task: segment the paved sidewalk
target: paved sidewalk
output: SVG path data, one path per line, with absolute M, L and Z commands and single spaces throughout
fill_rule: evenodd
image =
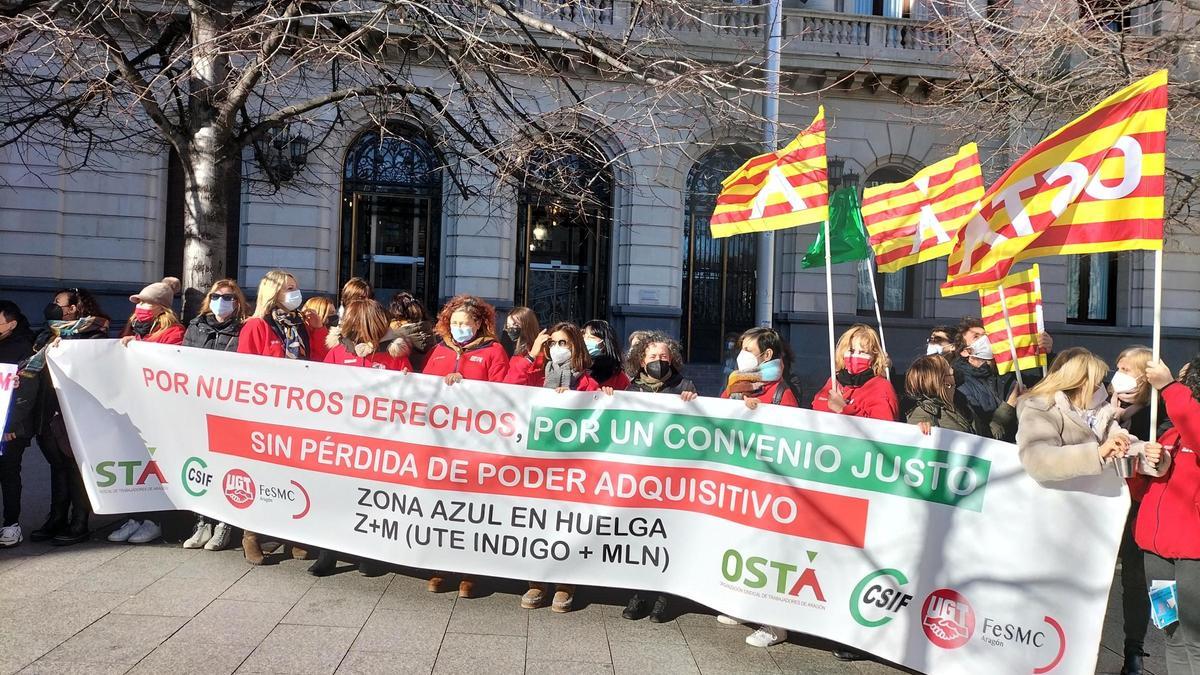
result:
M 484 597 L 459 601 L 455 593 L 429 594 L 424 579 L 409 569 L 367 579 L 345 562 L 331 578 L 315 579 L 304 572 L 309 563 L 289 560 L 255 569 L 245 564 L 238 549 L 219 553 L 179 549 L 187 522 L 177 518 L 167 535 L 174 541 L 143 546 L 109 544 L 101 539 L 116 522 L 112 517 L 97 521 L 108 525 L 87 544 L 63 548 L 28 543 L 0 552 L 0 673 L 163 673 L 470 673 L 637 673 L 815 673 L 875 674 L 905 672 L 876 662 L 842 663 L 834 660 L 823 641 L 801 637 L 765 650 L 744 645 L 747 628 L 721 626 L 709 611 L 682 600 L 675 603 L 676 619 L 662 625 L 621 619 L 625 595 L 603 589 L 581 588 L 579 610 L 563 615 L 519 608 L 523 583 L 481 579 Z M 45 517 L 45 464 L 35 450 L 26 455 L 25 532 Z M 1119 672 L 1121 641 L 1118 582 L 1111 599 L 1098 672 Z M 1161 632 L 1150 628 L 1148 672 L 1165 675 Z

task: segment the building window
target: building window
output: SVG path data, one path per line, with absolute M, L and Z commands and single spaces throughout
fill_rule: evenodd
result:
M 1111 325 L 1115 325 L 1117 286 L 1117 257 L 1113 252 L 1068 256 L 1067 305 L 1067 319 L 1068 323 Z
M 859 315 L 874 316 L 874 302 L 872 292 L 872 283 L 878 298 L 881 314 L 885 316 L 902 317 L 912 317 L 914 313 L 914 296 L 916 287 L 915 272 L 916 267 L 912 266 L 893 273 L 870 273 L 872 267 L 867 259 L 858 262 L 857 309 Z M 883 184 L 900 182 L 912 178 L 912 172 L 899 167 L 884 167 L 873 172 L 866 182 L 866 187 L 872 187 Z
M 912 0 L 841 0 L 841 11 L 866 16 L 879 16 L 889 18 L 907 18 L 911 16 Z

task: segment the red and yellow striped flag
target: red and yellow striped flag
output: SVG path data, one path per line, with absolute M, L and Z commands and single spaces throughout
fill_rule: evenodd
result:
M 1020 370 L 1041 368 L 1047 365 L 1047 356 L 1039 347 L 1039 336 L 1044 330 L 1039 270 L 1036 264 L 1028 270 L 1005 277 L 998 288 L 979 291 L 981 306 L 981 318 L 991 345 L 998 372 L 1003 375 L 1014 369 L 1008 329 L 1010 324 Z M 1008 314 L 1008 323 L 1006 323 L 1000 293 L 1002 287 Z
M 1016 261 L 1042 256 L 1162 248 L 1163 229 L 1167 86 L 1167 73 L 1164 69 L 1120 91 L 1034 146 L 991 186 L 960 232 L 949 258 L 947 280 L 941 287 L 943 296 L 995 287 Z
M 985 193 L 976 144 L 962 146 L 956 155 L 930 165 L 905 182 L 881 185 L 863 190 L 862 214 L 876 258 L 876 265 L 879 272 L 893 272 L 912 265 L 948 255 L 953 247 L 956 234 Z
M 825 221 L 828 216 L 828 193 L 824 109 L 821 105 L 813 122 L 783 149 L 751 158 L 722 182 L 723 188 L 710 221 L 712 238 L 719 238 L 744 233 L 774 230 Z

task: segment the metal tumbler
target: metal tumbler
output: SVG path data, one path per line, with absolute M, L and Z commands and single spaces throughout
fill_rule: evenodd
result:
M 1118 475 L 1123 478 L 1130 478 L 1137 474 L 1136 466 L 1139 456 L 1135 455 L 1125 455 L 1127 456 L 1113 458 L 1113 463 Z

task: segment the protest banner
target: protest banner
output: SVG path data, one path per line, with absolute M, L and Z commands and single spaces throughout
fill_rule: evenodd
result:
M 18 385 L 17 365 L 0 363 L 0 436 L 7 427 L 7 420 L 11 404 L 12 396 Z M 2 453 L 4 445 L 0 440 L 0 453 Z
M 657 590 L 687 597 L 729 615 L 825 637 L 927 673 L 1076 673 L 1093 671 L 1128 497 L 1114 471 L 1045 488 L 1026 476 L 1013 445 L 939 429 L 925 437 L 913 426 L 765 405 L 750 411 L 739 401 L 633 393 L 576 393 L 467 381 L 446 387 L 441 378 L 148 344 L 79 340 L 52 350 L 50 368 L 93 505 L 101 513 L 184 508 L 274 537 L 414 567 L 604 587 Z

